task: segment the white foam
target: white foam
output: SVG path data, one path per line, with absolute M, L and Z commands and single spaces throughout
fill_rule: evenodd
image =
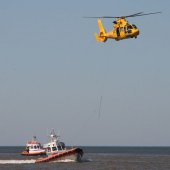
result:
M 92 162 L 94 160 L 90 159 L 87 159 L 84 161 L 88 162 Z
M 36 160 L 30 159 L 32 160 L 0 160 L 0 164 L 28 164 L 35 163 Z
M 93 162 L 93 160 L 91 159 L 82 159 L 81 162 Z
M 50 163 L 55 162 L 75 162 L 75 160 L 67 159 L 63 159 L 65 160 L 58 160 L 50 162 Z

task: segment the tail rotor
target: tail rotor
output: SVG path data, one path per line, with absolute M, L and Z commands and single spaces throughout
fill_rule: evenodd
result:
M 98 42 L 106 42 L 107 40 L 106 30 L 105 29 L 101 20 L 102 19 L 98 19 L 99 35 L 96 33 L 95 32 L 95 37 Z

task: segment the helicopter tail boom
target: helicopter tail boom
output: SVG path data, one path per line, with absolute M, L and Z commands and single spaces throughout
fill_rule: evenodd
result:
M 99 31 L 99 35 L 97 34 L 95 34 L 96 40 L 99 42 L 105 42 L 107 39 L 106 32 L 102 22 L 99 18 L 98 20 Z

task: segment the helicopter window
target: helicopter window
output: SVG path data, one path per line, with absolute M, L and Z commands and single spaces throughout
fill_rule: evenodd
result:
M 130 25 L 128 25 L 127 28 L 127 30 L 130 30 L 134 28 Z
M 133 28 L 137 29 L 136 25 L 133 24 L 133 26 L 132 24 Z
M 133 27 L 130 25 L 128 25 L 127 28 L 127 32 L 130 33 L 132 32 Z

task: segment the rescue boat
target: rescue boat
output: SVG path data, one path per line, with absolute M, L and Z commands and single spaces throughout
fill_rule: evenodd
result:
M 36 136 L 33 136 L 33 139 L 29 141 L 26 143 L 26 147 L 25 149 L 21 154 L 21 155 L 28 156 L 33 156 L 44 155 L 46 154 L 45 149 L 44 150 L 40 142 L 38 142 L 38 139 L 37 141 Z
M 73 161 L 80 162 L 83 155 L 83 150 L 79 148 L 66 148 L 64 142 L 60 142 L 59 137 L 55 133 L 53 129 L 52 132 L 50 134 L 50 139 L 49 143 L 43 145 L 44 150 L 45 149 L 47 156 L 48 157 L 38 158 L 40 159 L 36 160 L 36 163 L 45 162 L 54 162 L 58 161 L 67 160 Z
M 65 160 L 70 160 L 76 162 L 74 161 L 79 162 L 80 162 L 83 155 L 83 150 L 79 148 L 71 148 L 73 149 L 68 149 L 61 152 L 55 153 L 52 154 L 46 157 L 40 158 L 35 161 L 35 163 L 51 162 L 55 162 Z

